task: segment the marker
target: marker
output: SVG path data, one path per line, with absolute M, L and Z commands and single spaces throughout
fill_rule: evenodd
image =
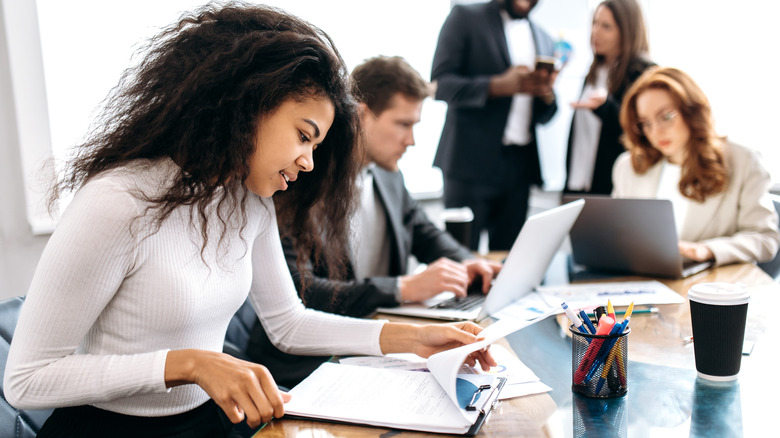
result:
M 570 309 L 564 301 L 561 305 L 565 313 L 572 323 L 576 329 L 583 333 L 588 334 L 587 330 L 584 326 L 582 322 L 571 308 Z
M 578 385 L 582 383 L 591 369 L 591 367 L 595 361 L 604 341 L 604 338 L 596 338 L 591 341 L 574 375 L 573 382 Z M 599 335 L 606 335 L 610 333 L 615 323 L 613 319 L 606 315 L 601 318 L 598 325 L 598 331 L 594 334 Z
M 606 314 L 607 314 L 607 308 L 604 306 L 597 306 L 594 310 L 594 314 L 596 322 L 600 321 L 602 316 Z M 614 321 L 614 316 L 613 319 Z
M 592 334 L 596 334 L 596 329 L 591 322 L 589 317 L 587 315 L 584 310 L 580 310 L 579 313 L 580 316 L 587 327 L 591 335 Z

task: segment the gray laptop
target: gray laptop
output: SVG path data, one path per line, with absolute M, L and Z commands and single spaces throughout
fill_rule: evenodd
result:
M 421 303 L 409 303 L 396 307 L 376 309 L 380 313 L 457 321 L 464 320 L 480 321 L 534 290 L 541 282 L 554 256 L 561 246 L 585 203 L 582 199 L 530 216 L 525 223 L 508 254 L 501 270 L 495 279 L 488 294 L 476 293 L 463 298 L 455 298 L 451 292 L 445 292 Z
M 659 199 L 619 199 L 606 196 L 586 196 L 583 210 L 570 231 L 573 263 L 591 271 L 598 271 L 672 278 L 684 278 L 711 267 L 711 262 L 695 262 L 684 258 L 679 254 L 677 234 L 671 201 Z M 567 195 L 563 198 L 564 202 L 579 198 Z

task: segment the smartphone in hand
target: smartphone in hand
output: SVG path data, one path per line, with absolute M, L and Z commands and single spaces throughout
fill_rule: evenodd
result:
M 535 64 L 535 70 L 546 70 L 551 75 L 556 69 L 556 61 L 554 57 L 548 56 L 537 56 Z

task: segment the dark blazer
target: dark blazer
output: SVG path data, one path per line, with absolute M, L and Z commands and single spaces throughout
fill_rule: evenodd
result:
M 344 281 L 334 281 L 327 278 L 327 270 L 323 267 L 312 268 L 311 262 L 308 267 L 312 275 L 306 279 L 306 289 L 303 298 L 307 307 L 338 314 L 361 317 L 371 314 L 378 306 L 391 307 L 399 304 L 394 297 L 397 287 L 397 277 L 406 274 L 409 256 L 414 255 L 421 263 L 430 263 L 443 256 L 458 261 L 473 258 L 473 254 L 447 233 L 434 225 L 417 202 L 411 197 L 405 187 L 402 174 L 373 167 L 374 190 L 385 212 L 389 237 L 391 241 L 390 268 L 389 276 L 355 279 L 350 265 L 347 272 L 348 278 Z M 261 324 L 256 322 L 251 334 L 247 349 L 250 359 L 266 366 L 278 384 L 289 387 L 294 386 L 329 357 L 312 357 L 291 355 L 280 351 L 269 340 Z M 296 264 L 297 255 L 290 241 L 286 240 L 283 245 L 289 268 L 299 292 L 301 287 L 301 276 Z
M 303 297 L 307 307 L 334 313 L 358 317 L 366 316 L 380 306 L 387 307 L 399 305 L 395 298 L 397 287 L 397 277 L 407 273 L 409 255 L 414 255 L 416 259 L 422 263 L 430 263 L 443 256 L 459 262 L 473 257 L 469 250 L 461 245 L 450 235 L 433 224 L 420 206 L 410 195 L 405 187 L 402 174 L 374 167 L 373 172 L 374 189 L 378 199 L 384 209 L 391 246 L 389 275 L 385 277 L 374 277 L 363 279 L 355 279 L 350 266 L 347 281 L 334 281 L 327 278 L 327 272 L 321 268 L 314 268 L 312 277 L 307 279 L 307 287 Z M 297 254 L 290 243 L 286 242 L 284 246 L 288 266 L 300 291 L 300 274 L 296 265 Z
M 448 105 L 446 119 L 433 164 L 441 169 L 446 176 L 464 180 L 497 183 L 500 176 L 486 170 L 494 167 L 501 159 L 502 139 L 511 104 L 511 97 L 489 98 L 488 93 L 490 78 L 507 70 L 511 64 L 500 12 L 501 6 L 494 1 L 480 4 L 455 5 L 442 26 L 433 60 L 431 78 L 437 82 L 436 99 L 446 101 Z M 557 110 L 557 103 L 546 104 L 541 98 L 534 98 L 531 127 L 548 122 Z M 538 55 L 553 56 L 554 42 L 540 27 L 530 22 Z M 541 171 L 534 140 L 535 163 L 531 183 L 541 184 Z
M 614 94 L 609 94 L 604 104 L 592 111 L 602 122 L 599 138 L 598 146 L 591 186 L 589 193 L 609 195 L 613 190 L 612 175 L 612 169 L 616 159 L 625 149 L 620 139 L 623 133 L 619 120 L 619 113 L 623 98 L 628 89 L 644 71 L 655 64 L 647 59 L 637 58 L 630 63 L 624 81 Z M 564 191 L 568 191 L 568 171 L 571 165 L 571 160 L 574 124 L 572 119 L 567 149 L 566 167 L 567 175 Z

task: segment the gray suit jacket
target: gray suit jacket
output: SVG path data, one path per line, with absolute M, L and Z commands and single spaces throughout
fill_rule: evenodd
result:
M 421 207 L 410 195 L 405 187 L 402 174 L 374 167 L 373 172 L 375 193 L 385 212 L 389 238 L 391 242 L 390 271 L 387 277 L 355 278 L 350 267 L 347 281 L 334 281 L 327 278 L 327 272 L 323 267 L 309 268 L 313 275 L 307 279 L 307 287 L 303 297 L 306 306 L 333 313 L 359 317 L 368 315 L 378 307 L 396 306 L 397 277 L 407 274 L 409 256 L 413 255 L 420 263 L 430 263 L 441 257 L 446 257 L 459 262 L 473 257 L 469 250 L 458 243 L 454 238 L 431 222 Z M 284 245 L 288 266 L 300 291 L 301 283 L 300 274 L 296 265 L 297 254 L 288 240 Z
M 772 259 L 777 251 L 780 240 L 778 229 L 778 218 L 769 194 L 771 183 L 770 175 L 761 164 L 757 153 L 744 147 L 728 142 L 724 150 L 730 180 L 726 192 L 707 198 L 702 204 L 691 200 L 684 224 L 678 234 L 681 240 L 703 243 L 709 247 L 715 256 L 716 266 L 739 262 L 766 261 Z M 635 173 L 631 165 L 629 152 L 624 152 L 617 160 L 613 169 L 613 197 L 624 198 L 655 198 L 663 166 L 661 161 L 641 175 Z
M 446 101 L 448 105 L 447 114 L 434 162 L 447 176 L 463 180 L 499 183 L 500 176 L 488 171 L 501 159 L 502 140 L 511 104 L 511 97 L 489 98 L 488 93 L 490 78 L 507 70 L 511 65 L 499 4 L 494 1 L 486 3 L 455 5 L 442 27 L 434 56 L 431 78 L 437 82 L 436 99 Z M 536 98 L 533 102 L 531 129 L 550 120 L 558 108 L 556 103 L 546 104 L 542 99 Z M 537 55 L 553 56 L 554 41 L 539 27 L 530 21 Z M 529 175 L 530 183 L 542 184 L 538 152 L 534 141 L 532 145 L 535 153 L 534 175 Z

